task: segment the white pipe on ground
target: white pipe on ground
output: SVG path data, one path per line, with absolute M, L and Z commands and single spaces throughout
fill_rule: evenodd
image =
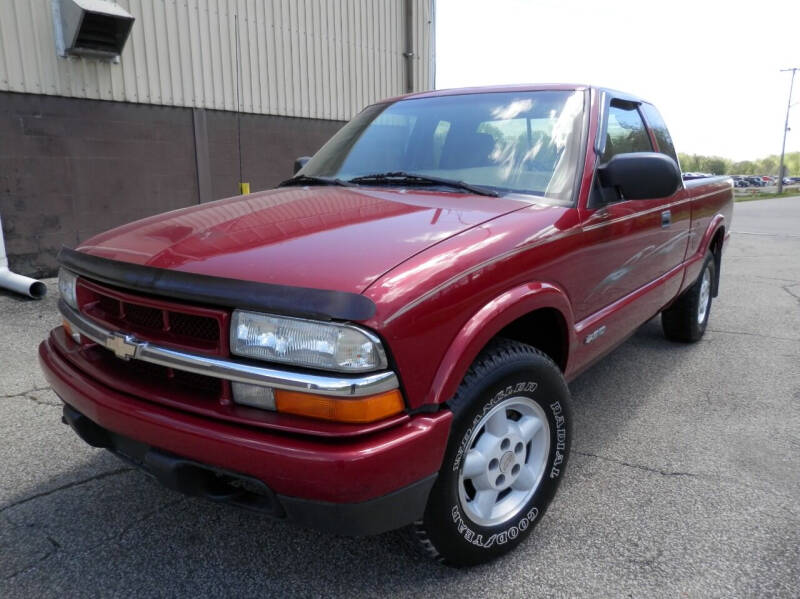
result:
M 46 285 L 40 281 L 14 273 L 9 270 L 7 257 L 2 229 L 2 220 L 0 217 L 0 288 L 4 288 L 35 299 L 41 299 L 46 295 L 47 289 Z

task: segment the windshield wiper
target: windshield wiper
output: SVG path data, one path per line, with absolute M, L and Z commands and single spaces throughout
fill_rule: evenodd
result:
M 340 186 L 351 187 L 354 185 L 347 181 L 337 178 L 317 176 L 299 175 L 283 181 L 277 185 L 279 187 L 317 185 L 333 185 Z
M 498 197 L 499 193 L 487 188 L 457 180 L 417 174 L 400 171 L 378 173 L 356 177 L 347 181 L 352 184 L 400 184 L 421 186 L 440 185 L 460 189 L 474 194 L 494 197 Z

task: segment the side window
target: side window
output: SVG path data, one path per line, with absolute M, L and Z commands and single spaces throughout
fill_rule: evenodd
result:
M 657 109 L 653 106 L 649 104 L 642 104 L 641 108 L 645 118 L 654 134 L 657 143 L 659 147 L 659 152 L 665 154 L 678 162 L 677 155 L 671 137 L 664 121 Z
M 652 152 L 653 150 L 647 130 L 636 106 L 625 107 L 612 104 L 609 109 L 606 145 L 602 158 L 602 162 L 606 162 L 617 154 L 641 152 Z

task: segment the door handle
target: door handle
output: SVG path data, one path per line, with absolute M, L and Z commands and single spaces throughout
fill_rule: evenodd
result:
M 668 228 L 671 224 L 671 210 L 666 210 L 661 212 L 661 228 Z

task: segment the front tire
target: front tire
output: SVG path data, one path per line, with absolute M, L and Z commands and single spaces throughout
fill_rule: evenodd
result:
M 710 251 L 706 256 L 700 274 L 694 284 L 690 287 L 668 308 L 662 312 L 662 326 L 665 336 L 670 340 L 682 342 L 696 342 L 702 337 L 706 329 L 710 313 L 712 300 L 712 293 L 716 272 L 714 256 Z
M 437 481 L 431 492 L 423 519 L 415 525 L 417 538 L 430 556 L 453 566 L 470 566 L 489 561 L 510 551 L 525 539 L 544 514 L 561 480 L 568 457 L 571 438 L 571 419 L 568 388 L 559 369 L 548 356 L 533 347 L 511 340 L 498 340 L 489 345 L 470 368 L 450 405 L 455 414 L 449 442 Z

